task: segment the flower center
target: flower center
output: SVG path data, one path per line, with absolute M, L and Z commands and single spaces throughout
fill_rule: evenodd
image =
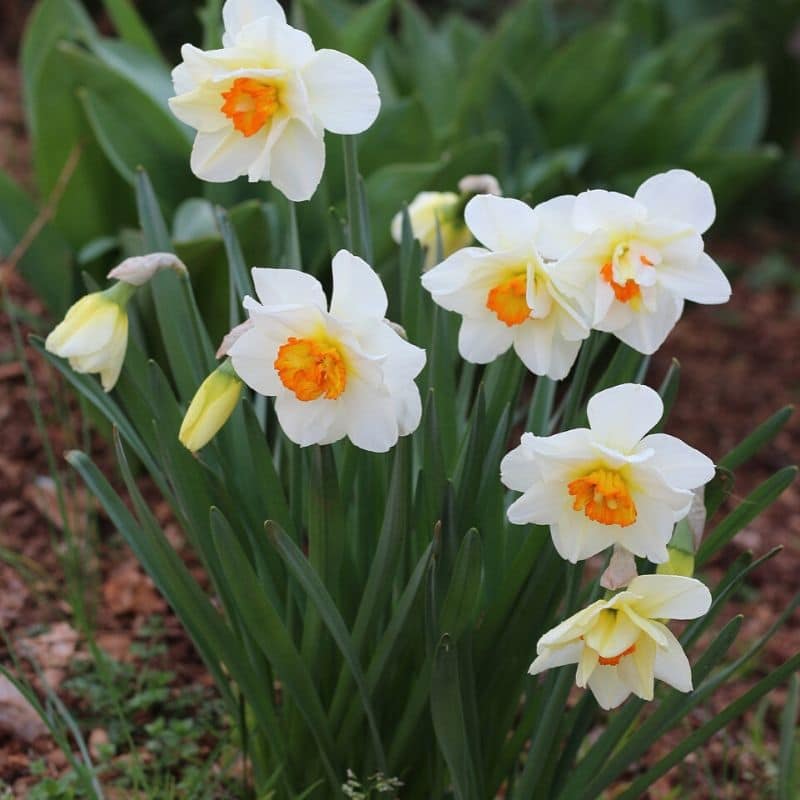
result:
M 531 315 L 531 310 L 526 301 L 527 283 L 527 277 L 523 274 L 509 279 L 498 284 L 489 291 L 485 306 L 495 313 L 498 319 L 510 327 L 524 323 Z
M 624 478 L 614 470 L 599 468 L 582 477 L 571 481 L 567 487 L 570 495 L 574 497 L 573 510 L 582 511 L 588 518 L 605 525 L 615 524 L 625 528 L 635 522 L 637 517 L 637 511 Z
M 239 131 L 246 137 L 250 137 L 259 131 L 271 118 L 279 108 L 280 104 L 277 86 L 270 84 L 265 84 L 251 78 L 236 78 L 229 90 L 221 93 L 225 101 L 220 110 L 231 120 L 235 129 Z
M 274 365 L 282 383 L 295 394 L 298 399 L 304 401 L 311 401 L 323 396 L 327 399 L 336 399 L 344 392 L 347 380 L 347 368 L 342 354 L 336 346 L 313 339 L 299 339 L 291 336 L 279 349 Z
M 598 656 L 598 663 L 601 665 L 610 665 L 614 666 L 618 665 L 622 658 L 635 652 L 636 648 L 636 644 L 634 643 L 625 650 L 615 656 L 609 657 Z
M 611 287 L 617 300 L 624 303 L 630 303 L 635 306 L 641 298 L 641 285 L 645 284 L 649 285 L 653 279 L 652 273 L 648 277 L 646 268 L 655 266 L 654 262 L 647 253 L 643 252 L 644 246 L 633 244 L 620 244 L 615 248 L 612 258 L 601 266 L 600 275 Z M 649 253 L 654 258 L 658 257 L 653 253 Z M 645 248 L 650 252 L 653 248 Z

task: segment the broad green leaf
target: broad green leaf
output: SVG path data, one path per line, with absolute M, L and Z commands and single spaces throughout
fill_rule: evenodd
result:
M 120 37 L 127 42 L 155 56 L 159 56 L 160 52 L 154 37 L 130 0 L 102 0 L 104 5 Z

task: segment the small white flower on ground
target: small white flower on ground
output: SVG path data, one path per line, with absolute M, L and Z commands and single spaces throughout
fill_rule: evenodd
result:
M 393 447 L 399 437 L 416 430 L 421 417 L 421 400 L 414 380 L 425 364 L 425 351 L 405 341 L 385 319 L 388 299 L 379 277 L 365 261 L 342 249 L 333 259 L 333 291 L 329 310 L 322 287 L 313 276 L 291 269 L 253 269 L 253 279 L 259 300 L 247 297 L 244 302 L 252 324 L 228 350 L 237 374 L 255 391 L 275 398 L 276 415 L 287 437 L 301 446 L 332 443 L 346 436 L 359 448 L 382 453 Z
M 612 333 L 637 351 L 650 355 L 658 349 L 681 316 L 685 300 L 706 304 L 724 303 L 730 298 L 731 287 L 723 272 L 704 250 L 703 234 L 715 219 L 715 204 L 709 185 L 689 171 L 676 169 L 649 178 L 639 188 L 633 198 L 619 193 L 592 189 L 577 196 L 560 198 L 562 214 L 552 219 L 553 230 L 563 232 L 564 246 L 559 254 L 560 288 L 578 301 L 589 315 L 594 328 Z M 567 247 L 569 231 L 584 238 L 576 247 Z
M 125 305 L 135 290 L 135 286 L 120 282 L 105 291 L 91 293 L 78 300 L 68 311 L 64 319 L 45 339 L 45 349 L 58 356 L 67 358 L 72 369 L 79 373 L 99 373 L 103 389 L 107 392 L 111 391 L 118 379 L 124 361 L 128 338 L 128 318 Z
M 223 9 L 224 29 L 223 48 L 206 52 L 186 43 L 182 49 L 183 62 L 172 71 L 176 96 L 169 101 L 173 114 L 197 131 L 191 158 L 191 168 L 200 179 L 213 182 L 226 182 L 247 174 L 250 181 L 269 180 L 292 201 L 309 200 L 321 180 L 325 161 L 324 130 L 347 135 L 365 131 L 376 118 L 381 103 L 376 82 L 369 70 L 354 58 L 332 49 L 315 50 L 309 35 L 288 25 L 278 0 L 227 0 Z
M 445 257 L 472 243 L 472 234 L 463 220 L 463 197 L 455 192 L 440 192 L 426 191 L 418 194 L 408 206 L 408 214 L 413 235 L 425 250 L 424 270 L 428 270 L 436 264 L 440 241 L 442 254 Z M 401 243 L 402 239 L 403 213 L 398 211 L 391 223 L 391 235 L 396 243 Z
M 645 700 L 653 700 L 655 677 L 684 693 L 693 688 L 690 664 L 679 642 L 662 620 L 698 618 L 707 612 L 711 603 L 710 591 L 699 581 L 692 578 L 669 575 L 647 575 L 634 578 L 626 589 L 607 600 L 599 600 L 574 615 L 543 635 L 537 645 L 537 655 L 528 672 L 535 675 L 553 667 L 577 663 L 576 684 L 591 690 L 601 707 L 608 710 L 617 707 L 632 693 Z
M 485 246 L 463 248 L 423 275 L 422 282 L 437 304 L 462 316 L 458 345 L 461 356 L 472 363 L 489 363 L 512 347 L 528 369 L 537 374 L 560 380 L 567 375 L 589 330 L 588 321 L 559 289 L 553 266 L 544 262 L 559 243 L 552 241 L 548 226 L 554 200 L 532 208 L 518 200 L 490 195 L 479 195 L 470 200 L 465 209 L 465 219 L 472 234 Z
M 560 556 L 574 563 L 592 556 L 612 545 L 619 545 L 634 554 L 656 563 L 668 560 L 667 546 L 676 522 L 686 516 L 694 498 L 693 490 L 707 483 L 714 476 L 714 466 L 709 458 L 675 437 L 660 433 L 646 435 L 663 416 L 663 404 L 657 392 L 644 385 L 624 384 L 597 393 L 589 401 L 587 410 L 590 427 L 570 430 L 543 438 L 525 432 L 519 446 L 506 455 L 501 464 L 501 480 L 506 487 L 524 493 L 508 509 L 508 519 L 515 524 L 531 523 L 549 525 L 553 542 Z

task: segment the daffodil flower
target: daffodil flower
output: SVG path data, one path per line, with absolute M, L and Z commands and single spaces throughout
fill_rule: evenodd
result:
M 589 334 L 588 322 L 558 288 L 554 271 L 545 261 L 560 243 L 554 240 L 548 229 L 554 200 L 532 208 L 518 200 L 479 194 L 469 201 L 464 212 L 469 230 L 485 247 L 470 247 L 460 250 L 423 275 L 422 282 L 437 304 L 462 315 L 458 344 L 460 356 L 473 363 L 490 363 L 512 346 L 529 371 L 556 379 L 566 377 L 576 357 L 581 343 Z
M 366 262 L 342 249 L 333 259 L 333 292 L 329 309 L 321 284 L 312 276 L 292 269 L 253 269 L 253 279 L 259 301 L 247 296 L 244 302 L 252 325 L 233 342 L 228 352 L 238 375 L 255 391 L 275 398 L 276 415 L 286 435 L 300 446 L 331 443 L 347 436 L 359 448 L 377 452 L 388 451 L 400 436 L 413 432 L 419 424 L 421 413 L 420 395 L 414 380 L 425 364 L 425 351 L 407 342 L 385 318 L 388 298 L 378 276 Z
M 243 383 L 234 370 L 230 360 L 226 360 L 203 381 L 192 400 L 182 423 L 179 433 L 179 439 L 186 448 L 194 452 L 205 446 L 225 424 L 235 409 L 241 395 Z
M 634 578 L 625 590 L 605 600 L 599 600 L 569 618 L 542 636 L 537 645 L 537 655 L 528 672 L 535 675 L 553 667 L 577 663 L 576 684 L 591 690 L 601 707 L 607 710 L 617 707 L 632 693 L 645 700 L 653 700 L 655 677 L 683 692 L 691 692 L 693 684 L 690 664 L 679 642 L 662 621 L 670 619 L 694 619 L 706 613 L 711 605 L 710 591 L 697 579 L 672 575 L 645 575 Z
M 723 272 L 704 250 L 703 234 L 715 219 L 715 204 L 709 185 L 689 171 L 676 169 L 649 178 L 639 188 L 633 198 L 615 192 L 592 190 L 561 198 L 560 215 L 551 220 L 554 230 L 561 232 L 563 242 L 557 267 L 560 288 L 582 305 L 596 329 L 613 333 L 626 344 L 642 353 L 651 354 L 658 349 L 682 314 L 685 299 L 704 304 L 724 303 L 730 298 L 731 287 Z M 569 247 L 569 231 L 583 239 L 577 246 Z
M 109 393 L 117 381 L 124 361 L 128 337 L 128 318 L 125 306 L 135 290 L 134 286 L 121 281 L 104 291 L 91 293 L 78 300 L 67 312 L 63 321 L 54 328 L 45 340 L 45 349 L 58 356 L 67 358 L 72 369 L 79 373 L 99 373 L 103 389 Z
M 549 525 L 553 543 L 561 557 L 575 563 L 616 544 L 655 563 L 667 561 L 667 548 L 676 522 L 686 516 L 693 502 L 693 490 L 707 483 L 714 475 L 714 465 L 706 456 L 672 436 L 660 433 L 646 435 L 663 415 L 663 404 L 657 392 L 643 385 L 625 384 L 596 393 L 589 401 L 587 410 L 590 427 L 570 430 L 543 438 L 525 432 L 519 446 L 506 455 L 501 464 L 501 480 L 508 488 L 524 493 L 508 509 L 508 519 L 515 524 L 531 523 Z
M 408 206 L 408 213 L 413 235 L 425 250 L 424 270 L 428 270 L 438 262 L 439 241 L 441 241 L 442 255 L 446 257 L 472 242 L 472 234 L 461 216 L 464 198 L 456 192 L 440 192 L 426 191 L 418 194 Z M 393 219 L 391 225 L 391 234 L 395 242 L 400 243 L 402 239 L 403 213 L 399 212 Z
M 320 182 L 325 163 L 324 130 L 351 135 L 367 129 L 377 116 L 380 104 L 377 85 L 370 71 L 355 59 L 331 49 L 315 50 L 309 35 L 286 24 L 285 15 L 277 0 L 227 0 L 223 8 L 224 33 L 223 48 L 206 52 L 186 43 L 182 49 L 183 62 L 172 71 L 176 96 L 170 99 L 170 108 L 179 119 L 197 130 L 190 167 L 201 180 L 224 183 L 246 174 L 250 181 L 269 180 L 292 201 L 309 200 Z

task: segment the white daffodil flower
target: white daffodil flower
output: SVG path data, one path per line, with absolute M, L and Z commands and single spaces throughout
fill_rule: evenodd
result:
M 723 272 L 704 250 L 703 234 L 715 219 L 715 204 L 709 185 L 689 171 L 676 169 L 649 178 L 639 188 L 633 198 L 615 192 L 592 190 L 561 198 L 560 213 L 551 220 L 555 232 L 560 232 L 564 245 L 568 244 L 569 232 L 584 239 L 575 247 L 562 247 L 557 268 L 560 289 L 577 300 L 589 315 L 594 328 L 612 333 L 640 353 L 651 354 L 658 349 L 682 314 L 685 299 L 704 304 L 724 303 L 730 298 L 731 287 Z
M 420 424 L 421 406 L 419 391 L 414 380 L 425 364 L 425 351 L 405 341 L 385 319 L 388 299 L 379 277 L 365 261 L 342 249 L 333 259 L 333 291 L 329 310 L 322 287 L 314 277 L 293 269 L 253 269 L 253 278 L 259 301 L 246 297 L 244 303 L 253 326 L 239 336 L 228 351 L 237 374 L 255 391 L 275 398 L 276 415 L 287 437 L 301 446 L 332 443 L 346 436 L 359 448 L 382 453 L 393 447 L 399 436 L 411 433 Z
M 559 199 L 531 208 L 518 200 L 490 195 L 479 195 L 470 200 L 465 209 L 465 218 L 472 235 L 485 246 L 461 249 L 422 276 L 422 282 L 437 304 L 462 315 L 458 345 L 461 356 L 474 364 L 491 362 L 512 347 L 528 369 L 537 374 L 560 380 L 567 375 L 589 330 L 588 322 L 559 289 L 553 265 L 545 263 L 562 243 L 549 232 L 549 220 Z M 574 241 L 574 234 L 567 233 L 568 241 Z
M 700 581 L 687 577 L 668 575 L 645 575 L 634 578 L 626 589 L 606 600 L 599 600 L 577 613 L 543 635 L 537 645 L 537 657 L 530 666 L 529 673 L 534 675 L 553 667 L 577 663 L 576 684 L 591 690 L 601 707 L 607 710 L 617 707 L 632 693 L 645 700 L 653 700 L 655 677 L 683 692 L 689 692 L 693 688 L 690 664 L 679 642 L 662 621 L 666 619 L 694 619 L 706 613 L 711 605 L 711 593 Z
M 128 333 L 128 318 L 125 306 L 135 290 L 135 286 L 119 281 L 107 290 L 88 294 L 76 302 L 67 312 L 63 321 L 54 328 L 45 340 L 45 349 L 58 356 L 67 358 L 72 369 L 79 373 L 99 373 L 103 389 L 107 392 L 112 390 L 118 379 L 127 349 Z
M 315 50 L 309 35 L 288 25 L 278 0 L 227 0 L 222 11 L 225 29 L 222 49 L 205 51 L 186 43 L 182 49 L 183 62 L 172 71 L 176 96 L 170 99 L 170 108 L 179 119 L 197 130 L 191 158 L 192 171 L 203 180 L 222 183 L 247 174 L 250 181 L 270 180 L 291 201 L 309 200 L 320 182 L 325 162 L 324 130 L 347 135 L 362 132 L 374 122 L 380 106 L 378 88 L 372 73 L 356 59 L 331 49 Z
M 418 194 L 408 206 L 409 218 L 413 235 L 425 250 L 424 270 L 428 270 L 437 263 L 438 244 L 440 239 L 442 252 L 445 257 L 472 243 L 472 234 L 461 216 L 461 209 L 465 198 L 454 192 L 440 192 L 426 191 Z M 391 235 L 396 243 L 401 243 L 402 237 L 403 213 L 398 211 L 391 223 Z
M 553 542 L 560 556 L 573 563 L 590 557 L 616 543 L 634 554 L 658 563 L 668 560 L 667 546 L 676 522 L 686 516 L 692 504 L 693 490 L 707 483 L 714 475 L 714 465 L 706 456 L 672 436 L 660 433 L 646 435 L 663 415 L 663 404 L 657 392 L 644 385 L 624 384 L 597 393 L 589 401 L 587 410 L 590 427 L 575 429 L 542 438 L 525 432 L 519 446 L 506 455 L 501 464 L 501 480 L 506 487 L 524 493 L 508 508 L 508 519 L 515 524 L 531 523 L 549 525 Z

